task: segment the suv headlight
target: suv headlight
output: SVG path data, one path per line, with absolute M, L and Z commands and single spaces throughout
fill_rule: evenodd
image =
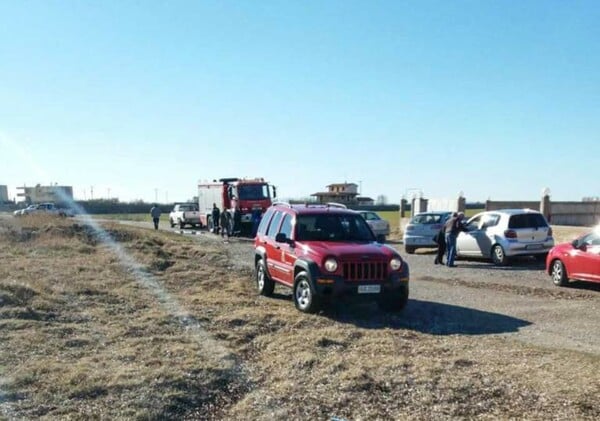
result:
M 334 272 L 337 270 L 338 264 L 335 258 L 330 257 L 325 260 L 324 265 L 325 270 L 329 272 Z
M 399 270 L 402 266 L 402 261 L 400 258 L 396 257 L 391 259 L 390 264 L 391 269 L 395 271 Z

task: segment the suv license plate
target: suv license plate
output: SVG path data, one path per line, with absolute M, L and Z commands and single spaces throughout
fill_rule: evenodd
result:
M 381 289 L 381 285 L 359 285 L 358 288 L 358 292 L 359 294 L 363 294 L 380 293 Z
M 531 245 L 527 245 L 526 248 L 529 249 L 536 250 L 544 248 L 542 244 L 533 244 Z

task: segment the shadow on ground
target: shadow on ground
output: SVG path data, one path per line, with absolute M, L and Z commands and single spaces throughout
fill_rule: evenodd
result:
M 529 321 L 501 314 L 448 304 L 418 300 L 409 300 L 406 308 L 400 314 L 391 314 L 380 311 L 375 303 L 362 303 L 341 301 L 333 303 L 323 311 L 324 316 L 343 323 L 353 324 L 359 327 L 373 329 L 389 328 L 396 329 L 408 329 L 435 335 L 447 335 L 458 334 L 473 335 L 494 334 L 516 332 L 521 328 L 532 324 Z

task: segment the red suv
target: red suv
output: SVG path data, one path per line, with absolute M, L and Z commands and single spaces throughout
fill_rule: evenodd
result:
M 373 233 L 361 215 L 357 212 L 346 209 L 343 205 L 293 205 L 278 203 L 269 208 L 262 219 L 254 241 L 255 255 L 255 278 L 258 292 L 266 297 L 272 295 L 276 282 L 293 289 L 293 299 L 297 310 L 308 313 L 316 313 L 327 298 L 345 295 L 353 295 L 377 300 L 381 308 L 387 311 L 400 311 L 406 306 L 409 293 L 409 269 L 407 264 L 393 248 L 377 242 Z

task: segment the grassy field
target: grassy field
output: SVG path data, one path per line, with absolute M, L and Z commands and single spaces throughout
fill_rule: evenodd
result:
M 335 309 L 322 315 L 304 315 L 296 311 L 286 293 L 267 300 L 255 294 L 247 271 L 234 271 L 223 243 L 194 241 L 191 237 L 107 224 L 108 237 L 72 220 L 29 218 L 0 222 L 0 380 L 0 416 L 9 419 L 227 419 L 250 420 L 295 419 L 330 419 L 335 416 L 350 420 L 371 419 L 453 419 L 458 418 L 599 419 L 600 410 L 597 404 L 600 361 L 596 356 L 532 347 L 495 335 L 439 335 L 418 330 L 400 316 L 372 314 L 370 308 L 357 307 L 355 318 L 338 317 Z

